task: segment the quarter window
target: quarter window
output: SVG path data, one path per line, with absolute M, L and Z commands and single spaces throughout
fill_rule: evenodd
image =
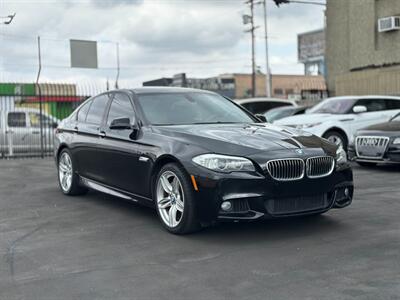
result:
M 134 119 L 134 115 L 135 115 L 133 107 L 129 98 L 126 94 L 116 93 L 113 100 L 111 105 L 110 108 L 107 120 L 107 125 L 110 125 L 112 121 L 118 118 L 129 118 L 132 125 Z
M 80 122 L 85 122 L 88 111 L 90 107 L 91 101 L 87 101 L 79 110 L 77 116 L 77 120 Z
M 92 104 L 91 104 L 86 118 L 86 122 L 91 124 L 100 125 L 103 118 L 104 112 L 107 105 L 108 99 L 108 95 L 100 95 L 92 100 Z
M 387 108 L 385 109 L 391 110 L 400 109 L 400 100 L 388 99 L 386 100 L 386 104 Z
M 7 122 L 9 127 L 26 127 L 26 116 L 24 112 L 12 112 L 8 113 L 8 118 Z

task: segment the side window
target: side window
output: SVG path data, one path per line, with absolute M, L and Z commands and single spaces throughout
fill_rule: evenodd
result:
M 114 119 L 121 118 L 129 118 L 131 123 L 132 124 L 134 120 L 135 113 L 133 107 L 129 98 L 126 94 L 116 93 L 110 107 L 109 113 L 108 114 L 107 123 L 108 127 Z
M 389 99 L 385 99 L 387 108 L 385 109 L 392 110 L 400 109 L 400 100 Z
M 40 114 L 38 113 L 31 113 L 31 112 L 27 115 L 29 115 L 30 123 L 31 127 L 35 127 L 36 128 L 40 127 Z M 48 116 L 44 115 L 42 115 L 42 121 L 43 127 L 51 127 L 53 122 Z
M 77 114 L 77 120 L 80 122 L 84 122 L 86 121 L 86 117 L 92 101 L 88 101 L 80 108 Z
M 100 125 L 104 114 L 105 109 L 107 105 L 109 99 L 108 95 L 100 95 L 92 100 L 92 104 L 91 104 L 86 118 L 86 122 L 89 123 L 93 124 Z
M 7 123 L 9 127 L 26 127 L 26 114 L 23 112 L 9 112 L 8 114 Z
M 367 112 L 372 112 L 386 110 L 386 104 L 384 99 L 361 99 L 356 102 L 355 106 L 357 105 L 361 105 L 366 107 L 367 108 Z

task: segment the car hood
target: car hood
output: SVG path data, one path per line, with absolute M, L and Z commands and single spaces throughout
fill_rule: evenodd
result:
M 164 126 L 155 126 L 154 130 L 165 136 L 166 135 L 170 137 L 186 143 L 195 144 L 211 152 L 230 154 L 234 155 L 239 152 L 242 156 L 263 151 L 270 151 L 290 149 L 313 148 L 321 148 L 332 151 L 335 149 L 335 146 L 324 140 L 309 133 L 285 127 L 281 127 L 274 125 L 257 123 L 255 124 L 222 124 L 188 125 Z
M 370 130 L 371 131 L 396 131 L 400 132 L 400 121 L 393 121 L 391 122 L 386 122 L 373 125 L 370 126 L 362 129 L 362 131 Z
M 344 118 L 344 115 L 330 114 L 324 113 L 322 114 L 305 114 L 292 116 L 281 119 L 274 122 L 274 124 L 279 125 L 299 125 L 308 124 L 319 123 L 323 122 L 321 120 L 325 121 L 324 122 L 332 120 L 340 120 Z

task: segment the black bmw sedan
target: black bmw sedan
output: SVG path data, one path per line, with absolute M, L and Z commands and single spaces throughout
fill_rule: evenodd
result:
M 304 132 L 263 123 L 256 117 L 230 100 L 211 92 L 192 89 L 174 88 L 140 88 L 129 90 L 120 90 L 104 93 L 89 99 L 60 124 L 56 131 L 55 142 L 55 154 L 61 191 L 68 196 L 85 193 L 89 188 L 154 207 L 164 227 L 172 233 L 180 234 L 192 232 L 204 226 L 223 220 L 253 220 L 265 217 L 276 218 L 281 217 L 323 213 L 332 208 L 342 208 L 351 204 L 353 192 L 353 176 L 344 151 L 328 141 Z
M 356 161 L 359 164 L 363 166 L 373 166 L 379 163 L 392 164 L 400 164 L 400 114 L 397 114 L 388 122 L 373 125 L 358 131 L 354 140 L 354 144 L 349 146 L 349 158 Z

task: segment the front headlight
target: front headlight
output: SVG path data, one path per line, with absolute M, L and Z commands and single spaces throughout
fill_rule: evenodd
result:
M 245 158 L 241 157 L 230 156 L 215 154 L 205 154 L 194 157 L 192 160 L 195 163 L 201 166 L 214 171 L 227 173 L 239 171 L 255 171 L 253 163 L 249 160 Z
M 336 154 L 336 161 L 337 165 L 343 164 L 347 162 L 347 154 L 345 150 L 344 150 L 342 146 L 341 146 L 337 149 Z
M 300 124 L 295 126 L 297 130 L 298 129 L 304 129 L 311 128 L 317 126 L 321 124 L 321 122 L 317 123 L 316 123 Z
M 393 140 L 393 144 L 397 145 L 400 144 L 400 137 L 398 137 Z

